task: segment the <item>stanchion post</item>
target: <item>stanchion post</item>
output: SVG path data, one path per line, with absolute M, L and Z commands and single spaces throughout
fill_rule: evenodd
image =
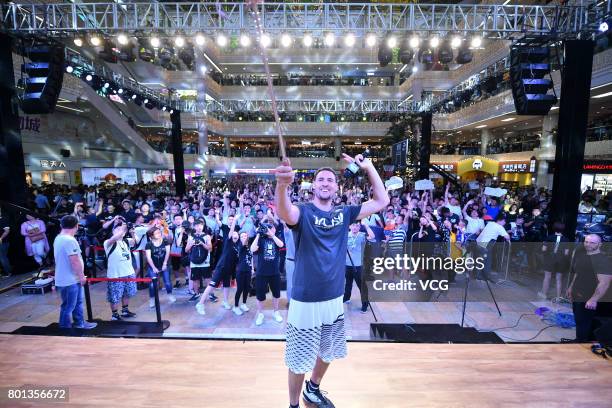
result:
M 93 320 L 92 307 L 91 303 L 89 286 L 89 282 L 84 283 L 84 288 L 85 296 L 87 313 L 88 321 L 89 321 Z
M 92 270 L 92 276 L 93 278 L 97 278 L 97 271 L 96 256 L 96 252 L 95 245 L 90 245 L 89 248 L 89 254 L 90 262 Z
M 155 274 L 152 278 L 152 283 L 154 286 L 154 292 L 155 304 L 157 323 L 162 324 L 160 305 L 158 283 L 157 279 L 159 278 Z

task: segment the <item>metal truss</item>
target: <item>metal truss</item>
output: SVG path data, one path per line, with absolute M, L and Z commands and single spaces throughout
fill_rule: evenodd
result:
M 337 112 L 350 113 L 370 113 L 375 112 L 379 113 L 392 112 L 416 112 L 422 110 L 419 102 L 403 102 L 396 100 L 304 100 L 297 101 L 278 100 L 277 105 L 279 112 L 324 113 L 333 113 Z M 233 112 L 272 112 L 272 105 L 270 101 L 266 100 L 223 100 L 219 102 L 207 101 L 206 111 L 211 112 L 230 113 Z
M 164 105 L 168 106 L 168 110 L 172 109 L 179 110 L 183 112 L 194 112 L 197 107 L 195 104 L 186 102 L 170 97 L 159 92 L 146 87 L 140 84 L 131 78 L 127 78 L 111 70 L 106 66 L 99 64 L 79 53 L 67 47 L 65 48 L 66 60 L 66 64 L 76 67 L 81 67 L 92 73 L 97 75 L 105 80 L 114 82 L 120 87 L 137 93 L 141 96 Z
M 401 32 L 478 33 L 489 37 L 510 38 L 519 35 L 551 35 L 557 37 L 574 37 L 581 33 L 591 33 L 596 31 L 600 22 L 610 15 L 611 0 L 598 1 L 586 0 L 576 6 L 563 6 L 471 4 L 420 4 L 316 3 L 283 2 L 267 3 L 258 6 L 264 31 L 275 33 L 283 31 L 320 33 L 330 31 L 341 33 L 350 31 L 359 36 L 369 33 Z M 155 31 L 161 35 L 188 34 L 200 31 L 212 34 L 222 31 L 238 34 L 244 31 L 254 32 L 255 23 L 247 2 L 222 3 L 210 1 L 206 2 L 127 2 L 119 4 L 114 2 L 47 4 L 3 3 L 0 8 L 2 29 L 13 33 L 28 34 L 43 33 L 49 36 L 63 36 L 83 32 L 101 32 L 111 35 L 120 32 L 138 33 Z

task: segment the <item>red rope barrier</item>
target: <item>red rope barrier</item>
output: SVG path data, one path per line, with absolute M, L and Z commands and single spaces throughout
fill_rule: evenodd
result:
M 150 282 L 153 280 L 150 278 L 87 278 L 88 283 L 89 282 L 101 282 L 105 281 L 118 282 Z

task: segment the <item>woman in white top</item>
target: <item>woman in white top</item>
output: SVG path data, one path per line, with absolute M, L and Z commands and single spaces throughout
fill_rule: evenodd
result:
M 485 225 L 484 220 L 480 218 L 478 210 L 472 208 L 469 215 L 468 212 L 468 208 L 472 206 L 475 200 L 469 200 L 463 208 L 462 212 L 465 219 L 467 223 L 466 228 L 466 233 L 469 234 L 478 235 L 484 229 Z
M 50 249 L 47 237 L 45 233 L 46 229 L 44 222 L 31 215 L 26 215 L 26 221 L 21 226 L 21 234 L 25 239 L 26 252 L 28 256 L 33 256 L 38 264 L 42 266 L 45 259 Z

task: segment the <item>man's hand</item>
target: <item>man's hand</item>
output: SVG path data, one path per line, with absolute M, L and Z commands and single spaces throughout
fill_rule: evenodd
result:
M 81 285 L 85 285 L 87 281 L 87 279 L 85 275 L 82 275 L 80 279 L 80 281 Z
M 586 302 L 585 307 L 586 309 L 595 310 L 597 307 L 597 301 L 593 300 L 594 299 L 590 299 Z
M 343 153 L 343 159 L 350 164 L 350 163 L 354 163 L 356 164 L 361 168 L 365 170 L 369 168 L 374 168 L 373 163 L 369 160 L 363 157 L 363 155 L 359 154 L 357 155 L 353 158 L 347 154 Z
M 295 174 L 291 166 L 290 160 L 288 158 L 284 158 L 280 166 L 276 167 L 273 171 L 276 177 L 277 185 L 283 186 L 287 186 L 291 185 L 294 181 Z

